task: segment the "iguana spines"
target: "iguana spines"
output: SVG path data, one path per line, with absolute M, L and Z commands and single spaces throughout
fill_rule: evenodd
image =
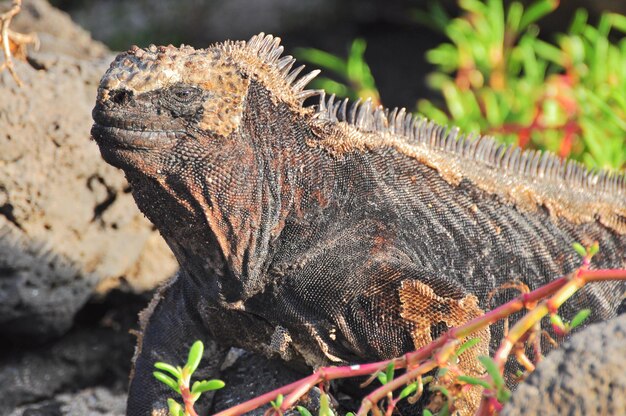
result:
M 563 217 L 575 223 L 593 222 L 598 220 L 603 224 L 621 233 L 626 233 L 626 175 L 603 170 L 590 170 L 574 160 L 564 160 L 551 153 L 532 150 L 523 150 L 513 145 L 500 144 L 491 137 L 459 134 L 459 128 L 450 129 L 423 118 L 413 116 L 402 109 L 395 108 L 391 112 L 381 106 L 372 109 L 371 100 L 354 103 L 348 111 L 347 100 L 335 102 L 332 95 L 327 102 L 322 92 L 314 119 L 321 120 L 326 130 L 320 141 L 311 141 L 311 145 L 323 147 L 337 156 L 347 152 L 390 148 L 438 171 L 447 182 L 456 185 L 465 178 L 487 192 L 499 195 L 520 209 L 534 211 L 543 205 L 553 217 Z
M 230 42 L 214 45 L 206 49 L 198 49 L 183 45 L 179 47 L 150 45 L 146 50 L 135 46 L 125 53 L 118 55 L 103 78 L 99 90 L 99 101 L 106 102 L 111 91 L 122 91 L 126 94 L 139 94 L 180 85 L 191 85 L 212 93 L 210 99 L 205 101 L 203 116 L 198 125 L 202 130 L 210 130 L 225 137 L 237 128 L 241 120 L 242 102 L 245 97 L 250 78 L 256 79 L 268 88 L 276 99 L 289 103 L 295 109 L 300 109 L 303 100 L 318 93 L 303 88 L 321 71 L 317 70 L 298 78 L 304 66 L 291 70 L 296 60 L 289 56 L 281 57 L 283 50 L 279 39 L 262 33 L 253 37 L 247 42 Z

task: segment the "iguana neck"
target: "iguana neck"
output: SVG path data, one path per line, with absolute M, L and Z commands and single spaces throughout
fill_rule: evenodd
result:
M 320 165 L 330 162 L 319 156 L 320 150 L 306 145 L 306 137 L 312 135 L 302 115 L 296 115 L 283 105 L 274 105 L 263 88 L 252 86 L 248 94 L 245 113 L 236 137 L 213 149 L 217 154 L 182 163 L 179 169 L 167 169 L 167 176 L 128 173 L 138 205 L 161 232 L 187 274 L 200 285 L 212 287 L 210 291 L 204 291 L 224 302 L 235 303 L 246 299 L 262 290 L 267 283 L 263 280 L 275 249 L 275 244 L 289 216 L 302 217 L 312 208 L 324 204 L 325 195 L 331 196 L 332 188 L 327 173 L 330 169 Z M 190 140 L 203 141 L 202 137 L 190 137 Z M 207 148 L 205 144 L 199 143 L 199 148 Z

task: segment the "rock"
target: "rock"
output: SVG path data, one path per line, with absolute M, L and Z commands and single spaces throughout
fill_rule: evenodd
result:
M 108 389 L 100 387 L 86 389 L 74 394 L 61 394 L 54 399 L 31 405 L 21 407 L 14 410 L 9 416 L 82 416 L 86 415 L 93 416 L 124 416 L 126 405 L 126 394 L 121 392 L 112 392 Z
M 35 32 L 39 37 L 41 45 L 41 51 L 83 59 L 94 58 L 103 58 L 110 54 L 108 48 L 100 42 L 93 40 L 90 33 L 72 21 L 69 15 L 52 6 L 47 0 L 24 0 L 22 10 L 12 22 L 11 29 L 21 33 Z
M 85 303 L 96 287 L 109 289 L 122 283 L 134 290 L 151 289 L 173 274 L 177 267 L 173 256 L 162 239 L 136 207 L 122 173 L 102 161 L 96 144 L 90 139 L 91 113 L 99 80 L 113 56 L 103 45 L 92 40 L 87 32 L 72 23 L 67 15 L 53 8 L 45 0 L 28 0 L 14 21 L 13 30 L 37 33 L 42 42 L 40 51 L 29 53 L 27 62 L 15 60 L 16 70 L 25 85 L 20 89 L 7 71 L 0 72 L 0 211 L 0 313 L 0 335 L 28 334 L 33 338 L 56 336 L 69 328 L 74 313 Z
M 97 281 L 97 276 L 92 273 L 85 273 L 65 256 L 55 254 L 53 250 L 45 246 L 38 246 L 7 226 L 0 228 L 0 332 L 15 337 L 25 337 L 30 341 L 35 340 L 41 342 L 50 337 L 61 335 L 71 327 L 76 311 L 85 303 Z
M 101 300 L 92 300 L 76 316 L 74 328 L 60 339 L 48 341 L 38 346 L 11 345 L 8 341 L 0 344 L 0 395 L 3 405 L 0 409 L 0 415 L 4 415 L 18 407 L 13 414 L 18 410 L 26 414 L 36 415 L 45 414 L 92 415 L 77 411 L 83 404 L 108 409 L 103 403 L 112 398 L 124 405 L 132 355 L 134 351 L 135 337 L 129 331 L 137 326 L 137 314 L 149 297 L 149 293 L 140 295 L 114 290 Z M 71 409 L 59 414 L 63 408 Z
M 621 315 L 612 320 L 592 325 L 576 334 L 558 349 L 551 352 L 537 367 L 524 383 L 519 386 L 502 412 L 502 416 L 529 415 L 610 415 L 625 414 L 626 407 L 626 315 Z

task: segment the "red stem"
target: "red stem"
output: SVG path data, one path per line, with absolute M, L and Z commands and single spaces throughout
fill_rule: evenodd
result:
M 194 402 L 192 398 L 192 395 L 188 386 L 182 385 L 184 386 L 180 386 L 181 395 L 184 403 L 186 415 L 187 414 L 190 416 L 198 416 L 193 406 Z

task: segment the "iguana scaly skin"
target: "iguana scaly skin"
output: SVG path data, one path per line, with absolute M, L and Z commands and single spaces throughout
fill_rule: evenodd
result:
M 159 292 L 142 318 L 143 336 L 139 341 L 128 403 L 128 415 L 165 414 L 167 389 L 151 378 L 153 362 L 183 363 L 188 344 L 196 339 L 212 339 L 312 366 L 390 358 L 423 346 L 452 326 L 458 325 L 488 310 L 488 293 L 507 282 L 522 281 L 533 289 L 580 266 L 580 258 L 571 247 L 573 242 L 601 244 L 593 267 L 624 267 L 626 263 L 626 184 L 624 176 L 592 171 L 549 154 L 504 147 L 485 137 L 457 137 L 457 133 L 400 111 L 372 107 L 371 102 L 350 106 L 304 87 L 319 71 L 298 78 L 301 68 L 291 70 L 295 60 L 283 54 L 278 38 L 261 34 L 246 42 L 227 42 L 205 49 L 165 47 L 134 48 L 118 56 L 102 79 L 95 109 L 92 133 L 106 161 L 125 170 L 138 206 L 161 232 L 181 264 L 180 276 Z M 588 286 L 563 309 L 564 316 L 583 307 L 591 307 L 595 321 L 614 316 L 624 294 L 624 283 L 608 283 Z M 502 332 L 480 332 L 481 344 L 460 363 L 469 374 L 479 374 L 474 355 L 488 353 L 490 339 L 497 343 Z M 466 413 L 475 408 L 477 395 L 471 395 L 464 407 Z M 303 106 L 304 99 L 320 94 L 317 106 Z M 494 303 L 507 298 L 501 291 Z

